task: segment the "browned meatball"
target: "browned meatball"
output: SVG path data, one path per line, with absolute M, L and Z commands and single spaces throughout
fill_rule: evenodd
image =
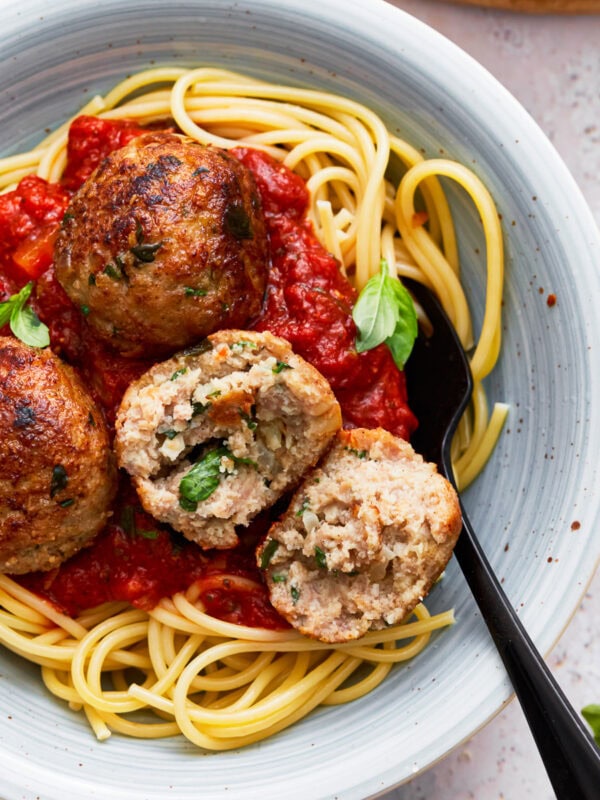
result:
M 64 365 L 51 351 L 32 348 L 13 338 L 3 337 L 0 341 L 0 572 L 18 574 L 55 567 L 91 540 L 105 524 L 116 487 L 116 470 L 105 424 L 93 401 L 70 368 Z
M 76 194 L 67 211 L 55 248 L 56 275 L 72 301 L 83 309 L 91 326 L 118 351 L 129 356 L 165 356 L 193 343 L 221 327 L 244 327 L 260 310 L 268 273 L 268 246 L 260 203 L 251 172 L 226 152 L 172 133 L 147 133 L 108 156 Z

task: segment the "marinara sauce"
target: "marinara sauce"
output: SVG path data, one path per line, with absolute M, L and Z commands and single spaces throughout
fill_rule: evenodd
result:
M 263 311 L 252 327 L 282 336 L 327 378 L 341 406 L 346 427 L 382 427 L 408 440 L 417 423 L 407 404 L 405 381 L 385 345 L 360 355 L 355 348 L 356 329 L 351 314 L 357 293 L 340 271 L 338 261 L 321 246 L 305 216 L 309 198 L 304 180 L 264 153 L 240 146 L 231 152 L 253 172 L 265 212 L 272 260 Z M 254 556 L 255 546 L 269 525 L 268 515 L 262 515 L 240 534 L 240 545 L 228 551 L 203 551 L 144 512 L 126 475 L 122 475 L 112 520 L 92 544 L 51 572 L 20 576 L 18 580 L 71 615 L 109 600 L 122 600 L 144 609 L 152 609 L 161 598 L 192 587 L 211 615 L 231 622 L 274 629 L 288 627 L 272 607 Z M 112 427 L 120 400 L 129 383 L 149 368 L 151 362 L 123 358 L 100 342 L 86 322 L 84 309 L 75 308 L 56 279 L 52 264 L 52 246 L 71 195 L 90 175 L 103 158 L 144 131 L 133 122 L 105 120 L 83 116 L 71 123 L 67 165 L 60 184 L 50 184 L 39 178 L 24 178 L 15 191 L 0 195 L 0 302 L 32 279 L 37 279 L 34 308 L 49 328 L 52 348 L 77 369 Z

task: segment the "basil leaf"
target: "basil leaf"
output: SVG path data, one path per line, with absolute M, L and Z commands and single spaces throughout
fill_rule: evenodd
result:
M 581 712 L 584 718 L 591 728 L 596 742 L 600 747 L 600 705 L 592 704 L 583 708 Z
M 180 495 L 189 501 L 195 503 L 203 501 L 212 495 L 220 483 L 221 475 L 220 471 L 222 458 L 230 453 L 224 446 L 207 451 L 204 455 L 181 480 L 179 486 Z
M 196 511 L 191 505 L 205 500 L 212 495 L 217 488 L 223 475 L 221 471 L 221 461 L 224 456 L 238 464 L 247 465 L 257 468 L 257 463 L 249 458 L 241 458 L 233 455 L 227 447 L 220 446 L 207 451 L 198 462 L 194 464 L 187 474 L 182 478 L 179 485 L 180 505 L 186 510 Z
M 11 316 L 10 325 L 11 329 L 15 336 L 28 345 L 38 348 L 46 348 L 50 343 L 49 330 L 45 324 L 43 324 L 35 313 L 31 308 L 26 307 L 14 312 Z
M 8 323 L 10 319 L 12 311 L 13 305 L 11 302 L 11 299 L 10 299 L 0 304 L 0 327 L 2 327 Z
M 408 291 L 399 280 L 393 280 L 395 294 L 399 315 L 393 335 L 386 340 L 386 344 L 390 350 L 396 364 L 401 371 L 405 364 L 409 357 L 418 334 L 418 325 L 417 316 L 413 301 Z
M 351 314 L 358 329 L 356 348 L 359 353 L 375 348 L 386 340 L 394 332 L 397 320 L 397 314 L 395 309 L 393 289 L 390 285 L 387 262 L 382 260 L 379 273 L 371 278 L 363 288 Z
M 41 348 L 47 347 L 50 343 L 48 327 L 41 322 L 33 310 L 26 306 L 33 287 L 33 282 L 29 281 L 17 294 L 13 295 L 6 301 L 0 304 L 0 328 L 9 322 L 11 330 L 18 339 L 31 346 Z
M 352 315 L 358 330 L 356 345 L 357 352 L 364 352 L 374 348 L 383 343 L 387 345 L 398 368 L 402 370 L 412 350 L 418 331 L 416 312 L 410 294 L 398 279 L 389 276 L 387 262 L 382 259 L 380 272 L 368 281 L 355 304 Z
M 187 499 L 184 496 L 180 495 L 179 500 L 179 506 L 184 510 L 191 513 L 196 512 L 198 503 Z

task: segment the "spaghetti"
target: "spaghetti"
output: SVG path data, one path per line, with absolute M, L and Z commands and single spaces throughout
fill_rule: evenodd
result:
M 225 70 L 164 68 L 145 71 L 125 80 L 104 97 L 95 97 L 79 112 L 109 119 L 128 119 L 146 125 L 170 118 L 183 133 L 198 141 L 227 149 L 241 145 L 265 151 L 305 179 L 310 195 L 309 218 L 321 243 L 339 259 L 343 271 L 360 291 L 385 258 L 391 275 L 416 279 L 435 289 L 467 349 L 473 345 L 472 322 L 460 278 L 457 246 L 449 207 L 438 177 L 452 178 L 469 193 L 481 217 L 487 252 L 486 312 L 471 362 L 475 386 L 473 405 L 463 420 L 454 442 L 454 462 L 458 484 L 462 489 L 478 474 L 492 451 L 508 409 L 496 403 L 490 416 L 482 381 L 493 368 L 499 353 L 503 268 L 502 235 L 494 203 L 479 178 L 461 165 L 442 159 L 425 160 L 412 146 L 391 135 L 376 114 L 354 101 L 323 92 L 271 84 Z M 144 739 L 183 734 L 201 748 L 220 750 L 239 747 L 269 736 L 296 721 L 318 705 L 348 702 L 369 692 L 383 680 L 393 665 L 422 652 L 434 630 L 453 622 L 451 611 L 432 616 L 419 604 L 411 621 L 368 634 L 356 642 L 333 646 L 306 639 L 295 632 L 246 627 L 211 618 L 199 598 L 197 586 L 160 601 L 151 611 L 136 610 L 124 603 L 108 603 L 72 618 L 7 577 L 0 575 L 0 641 L 11 650 L 40 665 L 45 686 L 74 709 L 83 709 L 98 739 L 105 739 L 114 731 Z M 65 170 L 68 122 L 29 152 L 0 160 L 0 190 L 9 191 L 23 176 L 33 174 L 56 183 Z M 403 175 L 397 187 L 387 177 L 390 165 L 402 168 Z

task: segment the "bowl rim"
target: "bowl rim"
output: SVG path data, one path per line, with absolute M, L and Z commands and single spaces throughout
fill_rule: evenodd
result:
M 480 64 L 444 36 L 404 11 L 381 0 L 333 0 L 326 4 L 310 4 L 277 0 L 244 0 L 236 4 L 221 3 L 227 7 L 236 6 L 239 13 L 246 9 L 274 15 L 294 10 L 318 21 L 321 25 L 332 24 L 343 14 L 345 26 L 357 36 L 369 30 L 368 41 L 381 42 L 388 36 L 387 49 L 390 53 L 395 49 L 389 41 L 389 29 L 402 29 L 405 52 L 410 35 L 420 42 L 425 51 L 435 52 L 437 60 L 462 63 L 465 67 L 463 92 L 474 97 L 481 93 L 487 94 L 487 102 L 501 104 L 535 144 L 537 158 L 552 165 L 557 180 L 564 188 L 563 206 L 570 208 L 572 219 L 568 224 L 583 232 L 582 249 L 588 256 L 587 268 L 590 274 L 593 260 L 600 257 L 600 236 L 594 218 L 573 178 L 554 147 L 533 119 L 510 93 Z M 500 681 L 482 710 L 476 727 L 465 728 L 462 736 L 447 749 L 423 764 L 417 764 L 410 774 L 400 774 L 396 765 L 387 765 L 385 769 L 365 776 L 339 794 L 345 798 L 373 796 L 400 784 L 427 768 L 471 736 L 499 712 L 512 693 L 507 681 Z M 94 13 L 93 4 L 81 4 L 80 0 L 63 0 L 54 4 L 24 0 L 16 11 L 16 7 L 6 11 L 6 29 L 23 42 L 28 38 L 27 26 L 31 15 L 43 10 L 46 23 L 56 22 L 72 12 L 91 17 Z M 576 596 L 558 623 L 539 634 L 535 637 L 544 651 L 549 650 L 565 628 L 596 568 L 600 555 L 582 563 L 581 585 Z M 164 4 L 159 0 L 143 0 L 135 5 L 142 9 L 155 10 Z M 170 4 L 173 7 L 198 8 L 215 4 L 189 1 Z M 591 398 L 600 399 L 599 380 L 590 374 Z M 600 525 L 597 533 L 590 535 L 590 542 L 595 543 L 600 554 Z M 594 421 L 591 440 L 600 442 L 598 424 Z M 116 0 L 102 3 L 105 8 L 123 6 Z M 595 520 L 599 518 L 598 497 L 595 497 Z M 7 783 L 6 788 L 12 791 L 23 788 Z M 559 213 L 552 209 L 555 216 L 562 216 L 562 205 Z M 0 789 L 5 788 L 0 777 Z M 595 330 L 600 330 L 594 321 Z M 586 302 L 581 295 L 580 302 Z

